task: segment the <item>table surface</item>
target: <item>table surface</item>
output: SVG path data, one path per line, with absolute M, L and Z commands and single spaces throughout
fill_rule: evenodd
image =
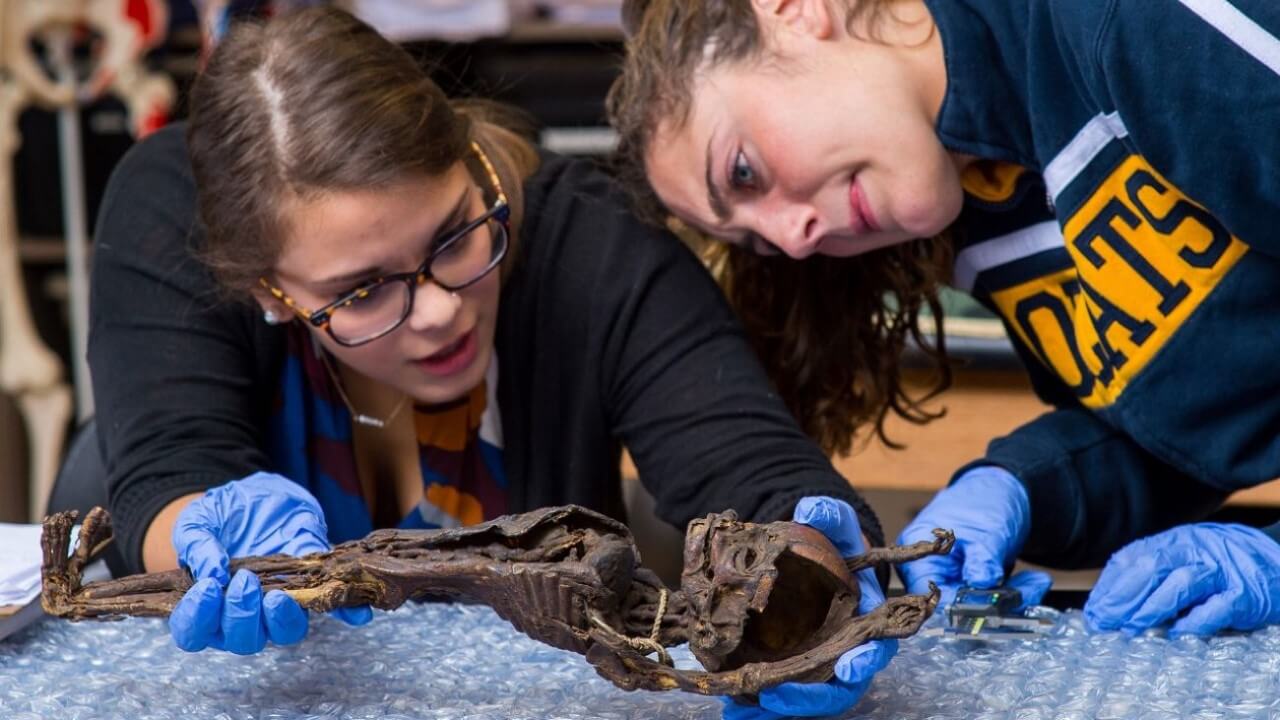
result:
M 350 628 L 326 617 L 313 618 L 310 636 L 299 645 L 242 657 L 215 651 L 190 654 L 174 649 L 162 621 L 134 619 L 111 623 L 46 621 L 0 644 L 0 717 L 12 720 L 44 718 L 158 720 L 205 717 L 214 720 L 400 720 L 432 718 L 703 719 L 719 718 L 719 700 L 684 693 L 622 692 L 597 676 L 580 656 L 546 647 L 521 635 L 485 607 L 422 604 L 378 615 L 368 627 Z M 947 639 L 928 633 L 903 641 L 897 659 L 877 677 L 853 717 L 952 720 L 1082 720 L 1086 718 L 1242 720 L 1280 718 L 1280 626 L 1245 635 L 1169 640 L 1154 632 L 1137 638 L 1087 632 L 1078 611 L 1061 615 L 1050 633 L 1034 640 L 984 644 Z M 692 668 L 688 652 L 677 648 L 677 663 Z

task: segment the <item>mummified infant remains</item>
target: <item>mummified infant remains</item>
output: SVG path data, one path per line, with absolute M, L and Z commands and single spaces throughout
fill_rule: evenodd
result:
M 380 530 L 326 552 L 300 557 L 280 555 L 234 559 L 230 570 L 245 568 L 259 575 L 264 592 L 279 588 L 313 612 L 366 604 L 389 610 L 411 600 L 440 598 L 486 604 L 522 632 L 549 645 L 583 654 L 601 675 L 623 689 L 681 690 L 710 695 L 733 695 L 749 701 L 763 688 L 787 681 L 818 682 L 832 678 L 835 661 L 846 651 L 868 640 L 913 635 L 936 607 L 938 592 L 892 598 L 868 614 L 858 615 L 859 588 L 853 574 L 861 568 L 949 552 L 955 538 L 949 531 L 935 530 L 936 540 L 904 547 L 874 548 L 862 555 L 844 559 L 819 531 L 794 522 L 745 523 L 731 511 L 692 521 L 687 529 L 680 589 L 669 589 L 641 563 L 629 530 L 622 523 L 581 507 L 564 506 L 505 516 L 471 527 L 442 530 Z M 111 540 L 110 517 L 97 507 L 86 517 L 73 553 L 69 543 L 75 512 L 46 517 L 43 529 L 43 604 L 48 614 L 73 619 L 168 615 L 193 582 L 186 570 L 137 575 L 81 585 L 81 573 L 91 557 Z M 688 642 L 704 671 L 674 669 L 664 648 Z

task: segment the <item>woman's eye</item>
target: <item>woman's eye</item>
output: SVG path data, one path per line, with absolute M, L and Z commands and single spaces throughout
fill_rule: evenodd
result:
M 448 245 L 440 246 L 432 251 L 437 257 L 446 256 L 459 253 L 466 248 L 469 238 L 475 231 L 464 235 L 454 237 L 450 240 Z
M 365 300 L 373 293 L 377 290 L 378 284 L 372 284 L 346 291 L 334 298 L 334 302 L 341 300 L 347 300 L 344 304 L 348 306 Z
M 459 235 L 466 226 L 464 223 L 453 229 L 440 234 L 431 244 L 428 250 L 429 254 L 441 255 L 450 253 L 464 245 L 470 235 L 474 234 L 474 229 L 464 235 Z
M 735 157 L 731 173 L 730 181 L 732 186 L 738 189 L 755 189 L 757 185 L 757 179 L 755 171 L 743 152 L 739 151 Z

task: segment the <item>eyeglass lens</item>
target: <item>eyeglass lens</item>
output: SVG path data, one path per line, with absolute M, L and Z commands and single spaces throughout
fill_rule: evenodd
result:
M 358 295 L 349 302 L 334 309 L 329 319 L 329 331 L 338 342 L 348 345 L 357 345 L 381 337 L 398 327 L 411 312 L 416 283 L 413 276 L 381 283 Z M 426 270 L 429 280 L 449 290 L 458 290 L 479 280 L 498 264 L 506 250 L 507 238 L 505 227 L 498 221 L 492 219 L 458 238 L 434 256 Z

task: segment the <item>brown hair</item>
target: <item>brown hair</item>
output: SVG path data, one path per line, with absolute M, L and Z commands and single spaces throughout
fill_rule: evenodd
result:
M 944 238 L 920 240 L 849 259 L 818 257 L 799 262 L 783 258 L 764 258 L 738 248 L 716 244 L 704 253 L 738 313 L 773 382 L 802 427 L 830 453 L 848 453 L 858 427 L 873 420 L 876 434 L 889 446 L 898 447 L 885 433 L 884 422 L 889 411 L 920 425 L 942 415 L 925 410 L 921 404 L 949 387 L 952 376 L 945 352 L 939 291 L 951 273 L 952 245 Z M 623 17 L 629 38 L 623 72 L 610 91 L 607 104 L 610 120 L 619 134 L 618 171 L 629 186 L 642 214 L 661 224 L 667 215 L 645 177 L 645 158 L 659 125 L 678 128 L 689 119 L 695 74 L 709 66 L 765 59 L 761 29 L 750 0 L 624 0 Z M 904 390 L 900 360 L 909 337 L 918 344 L 936 367 L 934 386 L 921 397 L 913 397 Z M 875 30 L 878 14 L 894 0 L 845 0 L 845 27 Z M 935 319 L 935 340 L 931 343 L 920 330 L 920 315 L 927 306 Z
M 326 192 L 379 189 L 413 177 L 439 175 L 463 160 L 478 180 L 486 176 L 471 160 L 470 141 L 477 141 L 493 161 L 512 206 L 513 243 L 522 217 L 522 183 L 538 164 L 534 146 L 504 123 L 503 113 L 497 107 L 473 102 L 452 103 L 408 53 L 347 12 L 328 7 L 314 7 L 284 14 L 269 21 L 246 21 L 233 27 L 213 53 L 192 91 L 188 142 L 206 234 L 202 255 L 226 290 L 241 296 L 275 265 L 285 235 L 281 207 L 288 197 L 309 198 Z

